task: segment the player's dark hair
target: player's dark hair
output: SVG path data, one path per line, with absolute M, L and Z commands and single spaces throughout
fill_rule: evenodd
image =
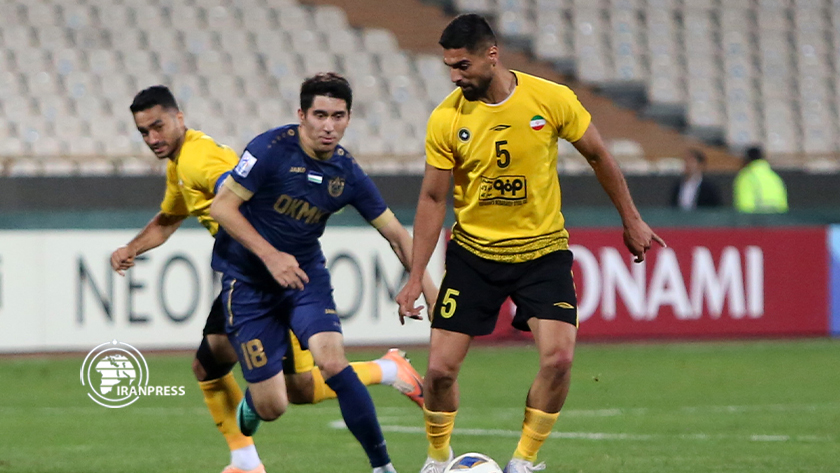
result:
M 324 96 L 344 100 L 347 106 L 347 110 L 350 111 L 352 104 L 352 90 L 349 83 L 345 78 L 338 74 L 333 72 L 328 72 L 324 73 L 319 73 L 312 77 L 306 79 L 301 86 L 300 95 L 300 104 L 301 110 L 305 113 L 310 109 L 316 96 Z
M 156 85 L 147 88 L 136 94 L 130 107 L 131 112 L 135 113 L 149 109 L 159 105 L 166 109 L 174 110 L 178 111 L 179 109 L 175 98 L 169 89 L 163 85 Z
M 495 34 L 486 19 L 480 15 L 476 14 L 462 14 L 451 21 L 442 33 L 440 38 L 439 43 L 444 49 L 457 49 L 464 48 L 471 53 L 477 53 L 497 44 Z
M 699 164 L 704 165 L 705 165 L 706 161 L 706 157 L 705 153 L 701 150 L 696 148 L 690 148 L 689 152 Z
M 756 160 L 763 159 L 763 149 L 757 146 L 752 146 L 747 149 L 745 153 L 745 159 L 747 163 L 752 162 Z

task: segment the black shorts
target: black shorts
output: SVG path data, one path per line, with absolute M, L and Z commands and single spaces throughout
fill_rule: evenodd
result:
M 226 335 L 224 310 L 222 305 L 221 294 L 219 294 L 213 302 L 203 330 L 203 334 L 205 337 L 210 334 Z
M 531 331 L 526 322 L 531 318 L 558 320 L 577 326 L 577 302 L 572 274 L 573 254 L 568 250 L 559 250 L 531 261 L 519 263 L 505 263 L 488 260 L 475 255 L 453 241 L 449 241 L 446 253 L 446 270 L 434 311 L 431 326 L 435 328 L 477 336 L 490 334 L 494 330 L 500 309 L 505 300 L 510 296 L 517 308 L 511 325 L 520 331 Z

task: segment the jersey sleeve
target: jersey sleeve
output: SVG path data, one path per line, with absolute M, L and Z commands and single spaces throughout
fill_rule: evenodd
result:
M 242 199 L 247 201 L 259 190 L 270 170 L 267 150 L 260 150 L 260 147 L 250 145 L 243 153 L 238 162 L 229 176 L 224 182 L 224 185 L 229 188 Z
M 393 216 L 393 214 L 388 208 L 378 189 L 371 179 L 358 166 L 356 169 L 356 177 L 357 181 L 354 195 L 350 203 L 362 216 L 367 221 L 373 226 L 378 229 L 388 223 Z
M 215 194 L 219 185 L 225 174 L 230 172 L 237 161 L 235 153 L 228 147 L 219 145 L 212 141 L 208 141 L 197 154 L 179 164 L 186 185 L 205 194 Z
M 166 187 L 164 197 L 161 203 L 160 208 L 162 213 L 167 215 L 182 216 L 187 216 L 189 213 L 184 197 L 180 190 L 179 181 L 176 168 L 174 164 L 170 162 L 167 166 L 166 179 Z
M 591 115 L 583 106 L 578 99 L 575 93 L 568 87 L 561 85 L 557 85 L 551 92 L 551 101 L 550 112 L 553 116 L 554 123 L 560 138 L 573 143 L 579 140 L 583 135 L 589 126 L 591 121 Z
M 451 138 L 452 119 L 451 114 L 447 112 L 447 108 L 442 105 L 432 112 L 427 124 L 427 130 L 425 144 L 426 162 L 433 167 L 440 169 L 452 169 L 455 165 L 455 160 Z

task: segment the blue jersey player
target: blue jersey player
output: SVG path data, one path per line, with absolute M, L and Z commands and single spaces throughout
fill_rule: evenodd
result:
M 249 436 L 255 432 L 261 420 L 271 421 L 282 415 L 288 404 L 282 369 L 282 356 L 287 352 L 288 328 L 292 329 L 303 347 L 310 350 L 327 383 L 336 392 L 345 424 L 363 446 L 375 473 L 394 472 L 371 398 L 345 357 L 340 321 L 335 308 L 329 274 L 319 242 L 329 215 L 350 204 L 387 239 L 404 266 L 410 269 L 411 237 L 390 211 L 373 183 L 339 142 L 349 122 L 352 94 L 348 81 L 334 73 L 322 73 L 306 80 L 301 87 L 299 123 L 270 130 L 251 141 L 212 203 L 211 214 L 222 227 L 214 247 L 213 268 L 223 273 L 223 297 L 228 335 L 238 354 L 248 388 L 237 414 L 240 431 Z M 437 292 L 429 276 L 425 277 L 426 301 L 434 301 Z

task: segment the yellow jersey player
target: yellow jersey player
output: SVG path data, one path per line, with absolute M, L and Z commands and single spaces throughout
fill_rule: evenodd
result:
M 160 211 L 128 244 L 115 250 L 111 256 L 111 267 L 120 274 L 134 265 L 137 256 L 162 244 L 177 230 L 185 218 L 193 214 L 214 237 L 219 225 L 209 216 L 209 208 L 219 187 L 239 161 L 239 157 L 231 148 L 219 144 L 200 131 L 188 129 L 174 97 L 167 87 L 159 85 L 147 88 L 136 95 L 130 107 L 137 128 L 145 142 L 159 159 L 167 159 L 166 188 Z M 227 338 L 221 298 L 217 297 L 212 306 L 192 367 L 214 421 L 225 438 L 231 451 L 231 462 L 222 473 L 265 472 L 252 439 L 241 434 L 236 421 L 236 408 L 244 395 L 230 371 L 237 361 L 237 355 Z M 324 381 L 309 352 L 302 349 L 293 335 L 289 356 L 284 358 L 284 370 L 289 400 L 297 404 L 315 403 L 337 397 Z M 353 368 L 364 384 L 389 384 L 422 406 L 422 379 L 399 350 L 393 349 L 376 361 L 352 363 Z
M 639 216 L 621 172 L 605 146 L 589 115 L 570 88 L 524 73 L 508 70 L 500 62 L 495 36 L 485 19 L 475 14 L 458 16 L 445 28 L 440 39 L 444 61 L 457 88 L 433 111 L 427 126 L 425 172 L 414 225 L 413 265 L 407 284 L 399 294 L 400 316 L 419 317 L 419 309 L 413 306 L 420 293 L 421 277 L 436 243 L 444 219 L 450 176 L 454 179 L 454 206 L 456 221 L 446 253 L 446 271 L 432 317 L 429 362 L 425 380 L 425 417 L 428 446 L 423 473 L 441 473 L 452 456 L 450 440 L 459 403 L 457 377 L 472 337 L 492 333 L 503 301 L 510 296 L 517 307 L 512 326 L 533 333 L 540 359 L 538 374 L 528 392 L 521 437 L 505 473 L 528 473 L 546 468 L 544 464 L 534 465 L 539 449 L 548 437 L 568 392 L 578 322 L 576 297 L 572 277 L 572 256 L 561 208 L 561 195 L 556 167 L 558 139 L 568 140 L 588 161 L 622 218 L 625 244 L 640 262 L 653 241 L 664 243 Z

